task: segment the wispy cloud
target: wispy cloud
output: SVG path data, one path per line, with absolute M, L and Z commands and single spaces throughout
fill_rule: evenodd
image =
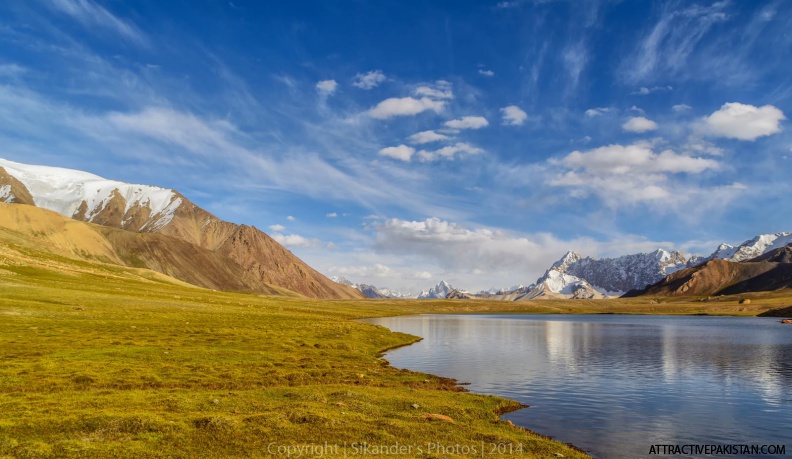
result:
M 708 6 L 693 5 L 677 9 L 677 3 L 668 2 L 651 31 L 641 40 L 628 60 L 623 63 L 624 74 L 629 82 L 654 81 L 659 74 L 667 78 L 672 74 L 677 74 L 686 69 L 690 57 L 695 51 L 700 42 L 715 25 L 729 19 L 727 12 L 728 1 L 721 1 Z
M 452 89 L 452 85 L 448 82 L 443 80 L 439 80 L 432 86 L 423 85 L 416 88 L 414 94 L 418 96 L 427 97 L 434 99 L 453 99 L 454 95 Z
M 599 107 L 595 108 L 587 109 L 584 114 L 588 117 L 591 118 L 599 116 L 612 111 L 612 109 L 608 107 Z
M 90 0 L 51 0 L 47 3 L 53 8 L 60 12 L 68 15 L 87 27 L 97 26 L 111 31 L 138 45 L 148 45 L 149 39 L 134 24 L 120 19 L 101 6 Z
M 570 44 L 562 51 L 562 58 L 568 74 L 569 82 L 569 88 L 572 92 L 577 88 L 580 82 L 580 78 L 588 63 L 589 58 L 585 41 L 583 40 Z
M 465 142 L 459 142 L 455 144 L 443 147 L 437 150 L 431 151 L 422 150 L 418 152 L 419 159 L 424 162 L 430 162 L 442 159 L 453 160 L 459 155 L 463 154 L 470 155 L 475 155 L 485 152 L 482 149 Z
M 479 116 L 463 116 L 463 117 L 445 122 L 444 125 L 449 128 L 456 129 L 470 129 L 475 130 L 480 129 L 489 125 L 489 123 L 486 118 Z
M 634 95 L 648 95 L 657 92 L 673 91 L 673 86 L 665 86 L 641 87 L 635 91 L 630 94 Z
M 440 134 L 432 130 L 427 130 L 411 135 L 409 138 L 410 143 L 417 144 L 423 144 L 440 141 L 447 140 L 451 138 L 446 135 Z

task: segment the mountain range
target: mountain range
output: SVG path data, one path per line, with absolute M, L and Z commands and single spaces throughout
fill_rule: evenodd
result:
M 222 290 L 240 290 L 271 294 L 297 294 L 313 298 L 483 298 L 511 301 L 547 298 L 603 298 L 631 294 L 717 294 L 786 285 L 787 262 L 760 258 L 779 251 L 779 260 L 784 259 L 784 248 L 792 243 L 792 233 L 762 234 L 735 246 L 723 243 L 708 257 L 693 256 L 686 258 L 681 252 L 658 249 L 652 252 L 597 259 L 569 251 L 532 284 L 503 290 L 493 289 L 475 294 L 453 287 L 444 281 L 416 295 L 364 284 L 355 284 L 344 278 L 329 279 L 313 269 L 256 227 L 226 222 L 197 206 L 175 190 L 110 180 L 85 172 L 53 167 L 28 165 L 0 159 L 0 204 L 0 226 L 9 239 L 26 234 L 62 254 L 128 266 L 150 269 L 198 286 Z
M 11 230 L 32 231 L 32 227 L 45 226 L 48 239 L 65 241 L 75 225 L 40 212 L 18 209 L 24 206 L 32 206 L 59 214 L 65 218 L 98 225 L 77 230 L 100 248 L 101 255 L 85 252 L 106 261 L 131 266 L 148 268 L 203 287 L 227 290 L 248 290 L 271 294 L 287 290 L 311 298 L 364 298 L 363 294 L 356 289 L 333 282 L 306 264 L 266 234 L 254 227 L 226 222 L 197 206 L 175 190 L 108 180 L 86 172 L 53 167 L 28 165 L 0 159 L 0 202 L 16 205 L 3 207 L 4 217 L 0 222 Z M 84 251 L 93 246 L 79 248 Z
M 510 301 L 516 301 L 549 298 L 595 299 L 621 296 L 627 292 L 635 293 L 664 280 L 668 276 L 680 271 L 695 267 L 713 260 L 723 260 L 734 263 L 743 262 L 785 247 L 792 242 L 792 233 L 780 233 L 759 235 L 738 245 L 721 244 L 713 253 L 706 257 L 696 256 L 685 257 L 681 252 L 658 249 L 652 252 L 626 255 L 620 257 L 597 259 L 569 251 L 557 261 L 535 282 L 527 286 L 518 286 L 503 290 L 496 289 L 475 293 L 453 288 L 444 281 L 420 294 L 417 298 L 440 298 L 444 291 L 447 298 L 477 298 Z M 373 286 L 367 286 L 365 295 L 383 293 Z
M 356 284 L 343 277 L 335 276 L 331 276 L 330 279 L 334 282 L 354 288 L 360 291 L 368 298 L 378 299 L 379 298 L 401 298 L 408 299 L 417 297 L 417 295 L 407 293 L 403 293 L 399 291 L 393 291 L 387 288 L 379 288 L 375 286 L 366 284 Z
M 732 255 L 729 259 L 713 258 L 695 266 L 675 272 L 658 282 L 643 289 L 627 292 L 626 297 L 647 295 L 668 296 L 710 296 L 740 294 L 750 292 L 769 291 L 792 287 L 792 244 L 786 246 L 768 250 L 759 256 L 753 258 L 745 259 L 741 256 Z M 772 247 L 776 244 L 767 244 L 767 247 Z M 752 253 L 748 250 L 742 253 Z

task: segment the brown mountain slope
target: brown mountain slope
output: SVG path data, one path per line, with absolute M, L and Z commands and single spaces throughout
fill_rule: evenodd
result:
M 792 245 L 788 245 L 788 246 L 777 249 L 755 258 L 749 261 L 756 262 L 764 262 L 787 263 L 792 263 Z
M 219 290 L 250 291 L 266 294 L 296 296 L 294 292 L 264 283 L 233 260 L 220 254 L 172 237 L 156 234 L 138 233 L 77 221 L 47 210 L 31 206 L 0 203 L 0 243 L 33 243 L 53 253 L 91 261 L 100 261 L 130 267 L 149 269 L 197 286 Z
M 188 241 L 200 246 L 220 253 L 234 260 L 259 279 L 269 284 L 277 285 L 313 298 L 366 298 L 361 292 L 354 288 L 333 282 L 306 264 L 265 233 L 253 227 L 245 225 L 238 225 L 221 220 L 192 203 L 180 195 L 184 202 L 178 207 L 171 222 L 157 231 L 161 233 Z
M 35 205 L 32 196 L 24 185 L 19 181 L 8 173 L 4 168 L 0 167 L 0 187 L 8 187 L 5 193 L 5 202 L 22 204 Z M 0 192 L 0 196 L 4 193 Z
M 309 266 L 266 234 L 256 228 L 223 221 L 192 203 L 181 194 L 172 190 L 156 189 L 160 192 L 170 193 L 170 206 L 164 211 L 154 213 L 148 204 L 135 201 L 129 206 L 123 194 L 117 189 L 109 193 L 99 207 L 90 209 L 87 201 L 75 202 L 76 210 L 73 214 L 65 216 L 79 220 L 141 233 L 155 233 L 172 237 L 214 252 L 236 262 L 255 278 L 257 283 L 278 286 L 312 298 L 348 299 L 366 298 L 361 292 L 351 287 L 335 283 Z M 35 196 L 21 183 L 0 166 L 0 187 L 9 186 L 14 198 L 8 202 L 33 204 Z M 130 185 L 119 182 L 105 181 L 124 187 Z M 197 275 L 202 265 L 196 265 L 193 269 Z M 133 186 L 142 189 L 157 187 Z
M 673 296 L 703 296 L 777 290 L 785 288 L 792 288 L 792 247 L 787 246 L 750 260 L 742 262 L 734 262 L 721 259 L 713 259 L 696 266 L 675 272 L 659 282 L 649 286 L 644 290 L 628 292 L 624 297 L 632 297 L 646 295 Z

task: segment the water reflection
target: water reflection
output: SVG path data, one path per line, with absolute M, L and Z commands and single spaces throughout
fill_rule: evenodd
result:
M 418 316 L 372 320 L 391 329 L 425 337 L 422 342 L 387 354 L 393 365 L 470 381 L 472 391 L 504 395 L 532 406 L 506 416 L 515 423 L 575 444 L 602 458 L 647 457 L 651 444 L 786 444 L 792 446 L 792 328 L 772 319 L 742 318 L 630 316 L 453 316 Z

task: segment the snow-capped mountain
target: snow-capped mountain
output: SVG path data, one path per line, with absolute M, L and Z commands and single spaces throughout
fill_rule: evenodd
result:
M 557 269 L 550 269 L 542 277 L 538 279 L 534 287 L 527 292 L 528 298 L 537 298 L 543 296 L 551 296 L 555 297 L 560 296 L 568 298 L 602 298 L 604 295 L 591 286 L 586 280 L 565 273 Z
M 106 179 L 86 172 L 54 167 L 30 165 L 0 159 L 0 167 L 12 178 L 24 186 L 24 190 L 12 183 L 6 183 L 0 190 L 0 201 L 12 203 L 25 203 L 56 212 L 70 218 L 101 224 L 112 221 L 112 225 L 138 232 L 153 232 L 162 228 L 172 221 L 175 212 L 185 200 L 175 191 L 154 186 L 130 184 Z M 23 202 L 32 198 L 32 202 Z
M 176 239 L 213 252 L 242 267 L 247 274 L 268 285 L 280 287 L 314 298 L 359 298 L 363 296 L 359 291 L 334 283 L 310 267 L 263 232 L 251 226 L 239 225 L 224 221 L 197 206 L 176 191 L 154 186 L 132 184 L 106 179 L 87 172 L 54 167 L 30 165 L 0 159 L 0 202 L 29 205 L 56 212 L 68 218 L 139 233 L 154 233 Z M 195 266 L 195 271 L 200 271 L 203 266 Z
M 693 256 L 686 258 L 681 252 L 658 249 L 653 252 L 627 255 L 615 258 L 593 259 L 570 251 L 552 265 L 545 275 L 538 279 L 534 287 L 521 297 L 535 298 L 547 293 L 562 295 L 566 297 L 601 297 L 598 293 L 611 296 L 636 289 L 642 289 L 659 281 L 679 270 L 697 265 L 713 258 L 720 258 L 732 261 L 744 261 L 764 254 L 792 243 L 792 233 L 780 233 L 759 235 L 737 246 L 722 244 L 708 257 Z
M 643 288 L 660 280 L 669 274 L 683 268 L 687 267 L 687 260 L 681 252 L 658 249 L 653 252 L 627 255 L 615 258 L 608 258 L 596 259 L 589 257 L 582 258 L 578 253 L 573 256 L 565 256 L 566 261 L 553 268 L 586 281 L 593 287 L 604 292 L 624 292 L 637 288 Z
M 451 291 L 455 290 L 453 287 L 443 280 L 441 280 L 437 285 L 431 288 L 427 291 L 423 291 L 416 297 L 419 299 L 429 299 L 446 298 Z
M 792 243 L 792 233 L 786 232 L 771 234 L 762 234 L 744 242 L 738 246 L 734 246 L 724 243 L 719 246 L 711 255 L 702 261 L 717 258 L 725 259 L 731 261 L 743 261 L 760 256 L 779 248 L 784 247 Z
M 616 258 L 595 259 L 570 251 L 553 264 L 535 283 L 527 287 L 520 286 L 509 291 L 502 291 L 495 294 L 479 294 L 478 297 L 515 301 L 543 298 L 603 298 L 617 296 L 626 291 L 632 290 L 635 285 L 645 286 L 658 281 L 674 271 L 687 267 L 687 261 L 681 253 L 659 249 L 651 253 L 627 255 Z
M 416 297 L 414 294 L 406 293 L 385 288 L 380 288 L 372 285 L 364 284 L 356 284 L 343 277 L 335 276 L 330 276 L 330 279 L 334 282 L 352 287 L 360 291 L 368 298 L 402 298 L 407 299 Z

